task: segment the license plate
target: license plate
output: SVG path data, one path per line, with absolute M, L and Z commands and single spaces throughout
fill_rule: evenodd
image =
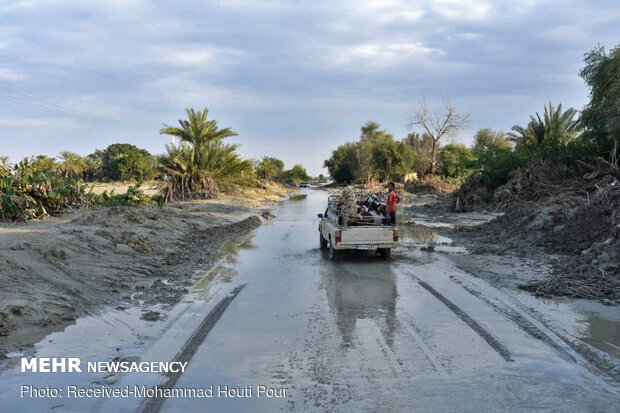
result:
M 376 250 L 377 248 L 376 246 L 372 245 L 356 245 L 355 249 L 360 250 Z

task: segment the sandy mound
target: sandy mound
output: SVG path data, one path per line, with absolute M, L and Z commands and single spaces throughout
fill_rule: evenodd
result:
M 29 222 L 25 224 L 0 224 L 0 337 L 0 354 L 10 348 L 36 342 L 52 331 L 60 329 L 79 316 L 93 311 L 104 304 L 135 303 L 136 297 L 145 302 L 176 303 L 186 291 L 185 283 L 195 270 L 215 257 L 224 243 L 259 226 L 261 221 L 250 209 L 207 202 L 197 201 L 163 207 L 120 207 L 73 211 L 56 219 Z M 160 282 L 165 277 L 169 282 Z
M 490 201 L 488 195 L 482 195 L 486 189 L 473 178 L 453 196 L 453 206 L 460 206 L 461 210 L 487 208 L 506 211 L 506 214 L 481 227 L 469 230 L 473 239 L 490 243 L 507 243 L 516 250 L 527 251 L 538 249 L 550 254 L 560 254 L 561 258 L 555 261 L 552 276 L 548 279 L 529 284 L 523 287 L 540 295 L 556 294 L 587 298 L 605 298 L 617 302 L 620 297 L 620 173 L 604 161 L 598 160 L 579 160 L 568 166 L 540 161 L 516 172 L 505 185 L 495 190 Z

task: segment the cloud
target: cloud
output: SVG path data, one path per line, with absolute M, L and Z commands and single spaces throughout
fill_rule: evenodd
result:
M 27 76 L 23 73 L 21 71 L 15 70 L 8 68 L 4 68 L 0 67 L 0 80 L 11 81 L 17 81 L 25 79 Z
M 219 71 L 225 69 L 227 66 L 240 64 L 245 59 L 251 55 L 247 52 L 230 48 L 224 48 L 207 45 L 194 45 L 176 44 L 168 46 L 156 46 L 149 49 L 148 54 L 153 62 L 161 64 L 167 64 L 179 66 L 208 66 L 209 71 Z
M 246 156 L 275 155 L 294 163 L 307 163 L 312 173 L 319 173 L 321 160 L 338 143 L 356 138 L 360 125 L 372 117 L 398 137 L 410 111 L 422 95 L 434 100 L 450 99 L 464 111 L 472 112 L 472 129 L 487 126 L 507 129 L 550 100 L 581 108 L 587 98 L 587 91 L 576 75 L 582 64 L 583 53 L 600 42 L 608 47 L 619 42 L 613 29 L 620 24 L 620 13 L 614 1 L 565 0 L 560 6 L 539 0 L 510 1 L 506 0 L 372 0 L 258 1 L 240 0 L 164 2 L 134 0 L 91 3 L 78 0 L 0 1 L 0 15 L 5 23 L 0 30 L 0 84 L 31 106 L 26 120 L 17 98 L 0 100 L 3 122 L 2 149 L 21 147 L 22 154 L 71 148 L 87 151 L 115 142 L 122 137 L 156 152 L 162 150 L 164 141 L 153 138 L 162 123 L 177 120 L 185 107 L 208 108 L 224 124 L 240 132 Z M 310 145 L 321 141 L 321 154 L 313 156 L 296 148 Z
M 440 56 L 444 54 L 442 50 L 428 47 L 419 42 L 386 42 L 363 43 L 361 44 L 334 46 L 330 47 L 325 64 L 330 65 L 345 67 L 360 71 L 377 70 L 401 65 L 407 63 L 423 66 L 431 62 L 433 57 Z
M 493 9 L 490 3 L 486 1 L 474 0 L 462 1 L 464 0 L 433 0 L 431 4 L 430 8 L 436 13 L 443 17 L 451 20 L 464 21 L 484 22 L 489 19 L 493 11 Z

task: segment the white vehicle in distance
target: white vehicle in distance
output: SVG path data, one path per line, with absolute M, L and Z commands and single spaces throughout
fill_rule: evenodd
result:
M 342 214 L 338 205 L 339 195 L 329 195 L 328 204 L 325 214 L 318 214 L 319 222 L 318 226 L 321 250 L 329 248 L 329 256 L 332 261 L 336 260 L 340 251 L 347 250 L 376 251 L 384 260 L 389 260 L 391 256 L 391 250 L 397 247 L 399 237 L 397 227 L 385 225 L 385 217 L 368 207 L 373 203 L 377 205 L 375 197 L 370 197 L 365 201 L 357 201 L 358 213 L 354 220 L 344 223 Z
M 299 185 L 300 188 L 310 188 L 310 184 L 307 182 L 301 182 Z

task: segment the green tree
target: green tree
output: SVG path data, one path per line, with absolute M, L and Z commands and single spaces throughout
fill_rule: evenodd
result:
M 433 143 L 432 137 L 428 134 L 424 132 L 420 137 L 420 133 L 413 132 L 408 134 L 404 141 L 411 149 L 412 158 L 409 167 L 410 171 L 416 171 L 420 176 L 431 169 L 431 154 Z
M 507 149 L 511 149 L 513 145 L 507 138 L 505 133 L 501 131 L 496 131 L 492 129 L 488 128 L 484 128 L 478 130 L 474 136 L 474 140 L 473 149 L 477 151 L 483 151 L 488 150 L 492 148 Z
M 460 178 L 470 174 L 472 169 L 473 163 L 476 159 L 473 151 L 462 144 L 448 144 L 441 148 L 439 156 L 440 163 L 439 172 L 446 177 Z
M 166 146 L 167 153 L 159 157 L 161 170 L 168 177 L 168 185 L 165 190 L 164 196 L 166 200 L 180 200 L 199 197 L 204 198 L 209 198 L 217 195 L 220 190 L 231 191 L 236 187 L 245 185 L 252 181 L 253 177 L 252 163 L 241 158 L 236 152 L 237 145 L 227 145 L 222 142 L 224 138 L 238 135 L 229 128 L 219 129 L 217 120 L 207 120 L 208 108 L 201 112 L 186 108 L 187 120 L 179 120 L 181 128 L 166 126 L 159 133 L 181 138 L 179 143 L 174 142 Z
M 536 112 L 535 116 L 530 115 L 530 120 L 527 126 L 523 127 L 518 125 L 513 126 L 508 134 L 509 139 L 520 145 L 532 148 L 536 148 L 542 145 L 543 143 L 551 147 L 558 147 L 563 146 L 578 136 L 582 130 L 576 117 L 578 112 L 574 109 L 570 108 L 563 112 L 561 103 L 556 109 L 550 102 L 549 106 L 545 105 L 543 118 Z
M 580 121 L 585 129 L 585 138 L 597 144 L 599 154 L 609 155 L 611 161 L 616 163 L 620 156 L 620 44 L 606 53 L 605 48 L 601 46 L 596 47 L 585 55 L 585 66 L 579 74 L 590 88 L 590 101 L 582 110 Z
M 307 173 L 306 169 L 300 164 L 295 164 L 290 170 L 286 170 L 282 173 L 285 180 L 298 184 L 303 181 L 309 181 L 311 178 Z
M 151 179 L 154 177 L 156 165 L 155 158 L 148 151 L 139 148 L 134 145 L 125 143 L 116 143 L 108 146 L 105 150 L 97 150 L 89 157 L 96 160 L 90 165 L 95 168 L 92 175 L 100 175 L 105 179 L 114 181 L 125 180 L 141 181 Z M 100 164 L 101 172 L 97 171 L 97 164 Z
M 358 144 L 349 142 L 342 145 L 332 151 L 332 156 L 328 159 L 324 161 L 324 166 L 327 168 L 330 175 L 334 180 L 341 182 L 346 179 L 352 182 L 359 178 L 358 166 L 357 149 Z
M 255 166 L 255 172 L 257 176 L 263 179 L 273 179 L 281 175 L 284 169 L 284 163 L 279 159 L 267 156 L 263 156 L 261 160 Z
M 81 178 L 85 166 L 84 159 L 79 155 L 75 153 L 68 151 L 64 151 L 60 153 L 60 157 L 61 161 L 58 166 L 59 170 L 65 178 L 72 178 L 77 179 Z
M 2 179 L 9 178 L 12 174 L 12 169 L 13 167 L 9 160 L 9 156 L 0 156 L 0 179 Z
M 140 183 L 152 177 L 154 168 L 153 167 L 151 159 L 138 151 L 132 151 L 117 159 L 116 166 L 119 179 L 123 181 L 136 181 Z

